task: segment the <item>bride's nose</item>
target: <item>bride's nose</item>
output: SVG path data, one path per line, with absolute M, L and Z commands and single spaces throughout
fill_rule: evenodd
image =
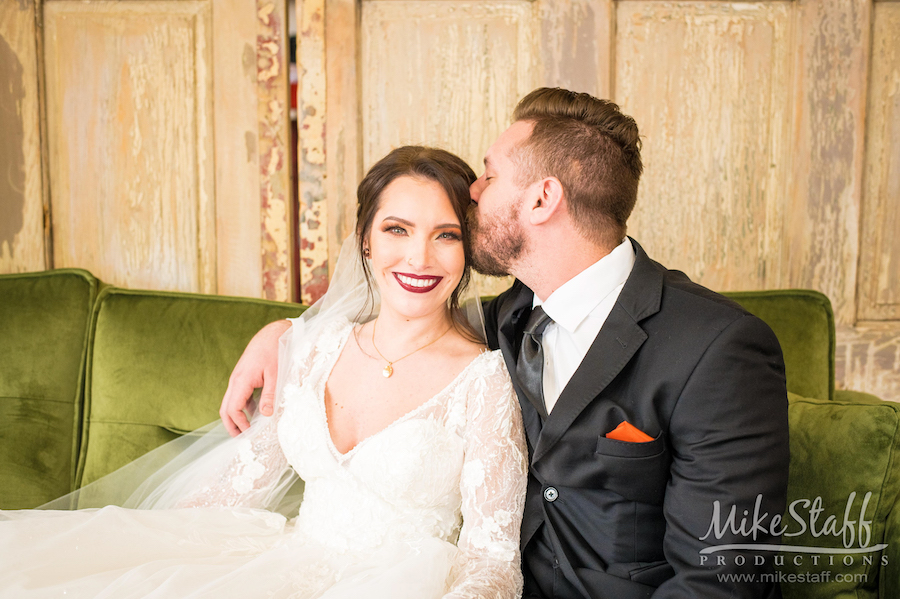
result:
M 425 270 L 430 266 L 431 260 L 431 245 L 428 239 L 424 238 L 412 239 L 408 249 L 407 264 L 417 270 Z

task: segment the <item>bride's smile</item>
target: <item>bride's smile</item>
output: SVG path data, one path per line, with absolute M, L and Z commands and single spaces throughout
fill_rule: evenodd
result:
M 442 277 L 417 276 L 412 274 L 396 273 L 394 274 L 401 286 L 408 291 L 416 293 L 424 293 L 433 290 L 441 281 Z

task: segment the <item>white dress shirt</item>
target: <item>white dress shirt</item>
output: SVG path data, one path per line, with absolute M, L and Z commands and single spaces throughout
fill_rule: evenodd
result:
M 551 412 L 561 393 L 581 363 L 611 311 L 633 267 L 635 260 L 634 248 L 627 236 L 614 250 L 558 288 L 543 302 L 535 294 L 533 306 L 541 306 L 553 322 L 546 327 L 541 340 L 544 358 L 543 377 L 543 390 L 547 413 Z

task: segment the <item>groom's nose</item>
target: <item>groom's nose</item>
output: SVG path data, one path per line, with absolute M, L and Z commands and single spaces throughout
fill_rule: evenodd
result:
M 486 182 L 483 175 L 470 185 L 470 196 L 473 201 L 477 203 L 484 188 Z

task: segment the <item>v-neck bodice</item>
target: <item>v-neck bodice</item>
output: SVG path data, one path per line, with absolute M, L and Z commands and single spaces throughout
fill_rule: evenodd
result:
M 498 352 L 485 352 L 479 355 L 442 390 L 379 431 L 362 440 L 346 453 L 341 453 L 335 446 L 329 429 L 325 407 L 325 386 L 336 362 L 352 331 L 352 324 L 344 319 L 323 333 L 309 356 L 306 373 L 301 382 L 286 385 L 283 392 L 283 413 L 278 426 L 279 441 L 288 461 L 306 483 L 303 502 L 296 527 L 323 543 L 344 543 L 352 537 L 355 544 L 382 543 L 386 536 L 434 536 L 447 540 L 454 539 L 459 530 L 460 483 L 465 455 L 464 440 L 468 401 L 472 383 L 492 372 L 503 373 L 502 358 Z M 348 509 L 335 509 L 345 504 Z

